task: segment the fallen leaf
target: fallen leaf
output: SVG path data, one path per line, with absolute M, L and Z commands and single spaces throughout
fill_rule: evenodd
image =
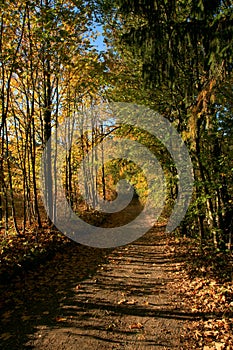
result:
M 225 348 L 225 344 L 224 343 L 216 342 L 214 343 L 216 350 L 221 350 Z
M 117 327 L 116 326 L 113 322 L 112 324 L 108 325 L 107 330 L 111 331 L 112 330 Z
M 138 302 L 136 300 L 132 299 L 131 301 L 127 301 L 127 304 L 130 305 L 134 305 Z
M 27 315 L 21 317 L 22 322 L 23 321 L 27 321 L 31 319 L 31 316 L 25 316 Z
M 138 340 L 145 340 L 146 339 L 144 334 L 138 334 L 137 337 Z
M 56 317 L 55 321 L 56 319 L 56 322 L 64 322 L 68 319 L 64 317 Z
M 0 338 L 6 341 L 7 340 L 11 338 L 12 336 L 12 334 L 8 332 L 6 333 L 4 333 L 0 335 Z
M 77 285 L 75 288 L 76 292 L 77 291 L 81 289 L 81 285 Z
M 143 327 L 144 326 L 140 323 L 135 323 L 131 325 L 128 327 L 131 329 L 142 329 Z
M 2 316 L 3 319 L 7 319 L 10 318 L 13 311 L 7 311 L 3 313 Z
M 126 302 L 126 301 L 125 297 L 123 300 L 122 298 L 119 302 L 118 300 L 118 305 L 120 305 Z

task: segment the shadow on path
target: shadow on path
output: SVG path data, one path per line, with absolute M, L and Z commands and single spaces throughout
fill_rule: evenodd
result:
M 9 350 L 32 349 L 52 349 L 56 350 L 89 349 L 187 349 L 182 342 L 184 330 L 190 322 L 205 315 L 192 313 L 186 309 L 178 292 L 178 288 L 183 278 L 180 268 L 182 264 L 168 254 L 166 236 L 159 228 L 153 228 L 144 236 L 132 244 L 112 250 L 104 250 L 81 246 L 71 242 L 64 252 L 57 253 L 53 260 L 33 271 L 14 279 L 11 284 L 1 287 L 1 296 L 4 298 L 1 311 L 1 331 L 0 348 Z

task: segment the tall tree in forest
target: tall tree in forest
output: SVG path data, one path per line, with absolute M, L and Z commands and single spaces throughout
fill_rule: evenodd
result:
M 114 38 L 109 40 L 115 47 L 115 52 L 122 59 L 131 52 L 144 82 L 143 95 L 146 91 L 147 98 L 139 101 L 155 108 L 172 122 L 183 136 L 190 148 L 195 171 L 195 189 L 193 206 L 189 213 L 190 221 L 186 220 L 184 228 L 193 232 L 195 226 L 202 238 L 207 237 L 209 232 L 217 245 L 229 241 L 229 235 L 232 228 L 232 212 L 229 205 L 229 199 L 232 193 L 232 185 L 229 180 L 231 176 L 220 175 L 220 159 L 227 161 L 228 156 L 225 152 L 226 146 L 225 141 L 218 132 L 222 124 L 219 112 L 219 105 L 225 107 L 220 90 L 229 83 L 232 72 L 232 1 L 219 1 L 201 0 L 185 1 L 181 0 L 171 1 L 118 0 L 111 2 L 104 0 L 98 0 L 99 5 L 104 14 L 106 34 L 112 33 Z M 227 107 L 227 115 L 232 113 Z M 227 169 L 228 175 L 232 170 Z
M 12 80 L 17 64 L 17 59 L 20 51 L 25 29 L 26 11 L 26 6 L 17 1 L 15 4 L 7 3 L 2 4 L 0 12 L 1 19 L 0 30 L 0 60 L 1 64 L 0 79 L 0 88 L 1 92 L 0 105 L 1 111 L 0 134 L 1 149 L 0 164 L 0 226 L 2 226 L 3 216 L 3 205 L 5 210 L 5 228 L 8 229 L 8 197 L 10 198 L 13 218 L 16 231 L 18 232 L 18 229 L 15 216 L 15 210 L 13 194 L 12 177 L 9 161 L 9 144 L 7 119 L 9 114 L 10 106 L 10 97 Z M 6 173 L 5 172 L 6 168 L 8 169 L 7 174 L 9 189 L 5 177 Z M 15 16 L 10 15 L 14 12 Z
M 40 157 L 46 142 L 59 123 L 75 114 L 81 106 L 84 100 L 89 98 L 91 93 L 96 94 L 103 81 L 101 74 L 103 63 L 99 61 L 98 54 L 91 46 L 90 41 L 92 34 L 92 2 L 88 3 L 84 1 L 79 2 L 52 0 L 39 0 L 32 2 L 15 2 L 5 1 L 1 8 L 0 41 L 0 85 L 1 135 L 0 178 L 1 182 L 0 199 L 0 212 L 1 226 L 7 229 L 9 219 L 14 221 L 15 228 L 18 232 L 16 215 L 20 229 L 25 232 L 26 226 L 34 223 L 40 227 L 42 222 L 41 200 L 38 191 Z M 48 148 L 45 180 L 47 189 L 57 185 L 52 183 L 50 174 L 52 166 L 56 166 L 56 159 L 51 159 Z M 56 209 L 48 190 L 47 197 L 50 218 L 54 217 Z M 67 165 L 71 171 L 71 158 Z M 68 179 L 70 187 L 71 172 Z

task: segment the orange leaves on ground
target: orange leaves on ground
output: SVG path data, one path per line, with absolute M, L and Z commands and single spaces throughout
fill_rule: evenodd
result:
M 186 294 L 192 312 L 203 314 L 203 319 L 194 323 L 193 327 L 194 337 L 196 343 L 196 347 L 207 350 L 228 350 L 233 349 L 233 309 L 232 305 L 233 295 L 233 284 L 230 282 L 226 282 L 221 284 L 216 282 L 215 280 L 206 280 L 203 278 L 195 278 L 191 283 L 187 281 L 185 285 L 183 285 L 182 292 Z
M 58 316 L 55 318 L 56 322 L 60 322 L 58 323 L 63 322 L 67 321 L 67 318 Z
M 130 329 L 143 329 L 144 327 L 139 321 L 138 323 L 134 323 L 130 325 L 129 326 Z
M 124 298 L 123 298 L 118 301 L 118 305 L 125 304 L 129 305 L 133 305 L 137 304 L 137 301 L 135 299 L 129 300 L 128 300 Z

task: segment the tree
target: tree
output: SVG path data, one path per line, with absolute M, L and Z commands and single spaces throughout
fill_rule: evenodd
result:
M 57 125 L 65 119 L 74 116 L 91 94 L 96 95 L 103 84 L 102 74 L 103 63 L 99 61 L 98 53 L 91 48 L 90 39 L 93 35 L 91 27 L 92 19 L 92 2 L 88 8 L 86 1 L 77 2 L 53 0 L 40 0 L 26 3 L 5 1 L 1 9 L 0 36 L 0 54 L 1 58 L 0 75 L 0 86 L 1 92 L 0 103 L 1 117 L 0 132 L 1 147 L 0 170 L 1 189 L 0 194 L 0 216 L 1 226 L 7 230 L 13 219 L 14 226 L 18 233 L 25 232 L 29 224 L 41 227 L 44 220 L 44 212 L 38 191 L 40 159 L 42 151 L 52 132 L 56 131 Z M 56 201 L 52 201 L 49 189 L 57 183 L 51 183 L 51 170 L 56 164 L 56 156 L 53 161 L 47 147 L 47 160 L 45 164 L 45 183 L 48 207 L 50 208 L 49 217 L 53 219 L 56 214 Z M 71 159 L 67 158 L 67 168 L 69 172 L 67 179 L 67 184 L 71 193 Z
M 110 41 L 122 60 L 131 53 L 137 66 L 140 80 L 140 71 L 145 87 L 139 91 L 143 93 L 144 98 L 139 100 L 155 108 L 172 122 L 185 139 L 190 148 L 194 167 L 195 181 L 194 201 L 192 209 L 184 224 L 184 230 L 193 231 L 193 222 L 202 238 L 207 238 L 210 233 L 215 244 L 221 245 L 222 241 L 229 242 L 229 215 L 225 210 L 232 186 L 230 181 L 224 186 L 220 185 L 223 180 L 219 174 L 219 158 L 226 161 L 228 157 L 223 152 L 225 141 L 219 137 L 219 129 L 222 124 L 219 113 L 219 105 L 225 108 L 219 92 L 221 88 L 229 84 L 232 71 L 232 47 L 231 43 L 232 31 L 232 3 L 227 1 L 148 1 L 138 0 L 132 1 L 121 0 L 113 2 L 99 1 L 99 6 L 105 14 L 106 28 L 106 33 L 112 32 L 114 36 Z

